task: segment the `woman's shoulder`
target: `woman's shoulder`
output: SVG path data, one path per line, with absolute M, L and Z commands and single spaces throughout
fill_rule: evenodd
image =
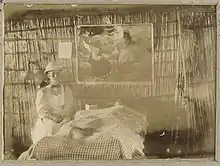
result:
M 39 93 L 44 94 L 48 92 L 48 90 L 50 87 L 48 84 L 47 86 L 41 87 L 38 89 L 37 93 Z

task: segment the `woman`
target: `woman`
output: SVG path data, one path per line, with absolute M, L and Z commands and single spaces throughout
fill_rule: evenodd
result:
M 49 79 L 49 85 L 46 86 L 41 88 L 37 93 L 36 102 L 36 107 L 38 115 L 38 119 L 32 132 L 32 139 L 33 143 L 37 142 L 42 138 L 46 136 L 50 136 L 56 134 L 64 123 L 70 121 L 73 116 L 74 110 L 73 99 L 72 90 L 69 86 L 61 84 L 60 83 L 60 82 L 62 67 L 58 64 L 54 62 L 50 62 L 46 67 L 45 72 L 46 73 Z
M 129 64 L 133 62 L 133 55 L 134 43 L 131 36 L 129 31 L 127 30 L 125 30 L 124 33 L 123 39 L 122 39 L 120 44 L 119 47 L 120 53 L 118 58 L 118 62 L 120 65 L 125 64 Z

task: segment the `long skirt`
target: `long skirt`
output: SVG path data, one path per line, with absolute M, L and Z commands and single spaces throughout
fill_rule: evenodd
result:
M 31 134 L 33 144 L 34 143 L 35 143 L 42 139 L 43 137 L 55 135 L 59 130 L 62 126 L 63 124 L 61 123 L 57 124 L 57 123 L 49 119 L 43 118 L 39 118 L 36 122 L 35 126 L 32 131 Z

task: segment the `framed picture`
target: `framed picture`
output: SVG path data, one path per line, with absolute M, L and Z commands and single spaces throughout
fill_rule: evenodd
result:
M 113 84 L 154 84 L 154 58 L 153 23 L 146 23 L 144 24 L 126 24 L 92 25 L 81 25 L 77 26 L 76 45 L 76 59 L 77 63 L 76 68 L 77 79 L 78 83 Z

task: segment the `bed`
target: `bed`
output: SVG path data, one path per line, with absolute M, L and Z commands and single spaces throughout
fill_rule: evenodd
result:
M 139 159 L 145 157 L 144 150 L 144 141 L 146 133 L 147 123 L 146 117 L 138 112 L 123 105 L 116 105 L 111 107 L 98 109 L 86 110 L 82 110 L 78 111 L 75 115 L 74 120 L 63 125 L 60 130 L 56 135 L 49 137 L 45 137 L 31 147 L 19 157 L 19 160 L 107 160 L 130 159 Z

